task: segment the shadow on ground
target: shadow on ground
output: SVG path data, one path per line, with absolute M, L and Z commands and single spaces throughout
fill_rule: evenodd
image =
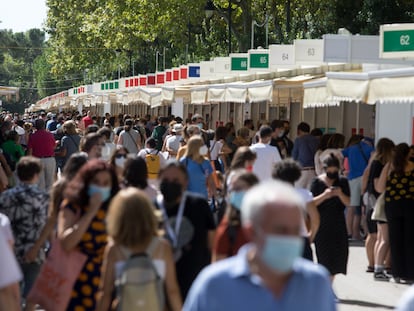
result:
M 396 307 L 392 306 L 386 305 L 370 302 L 358 300 L 346 299 L 340 299 L 339 303 L 341 304 L 348 305 L 354 305 L 363 307 L 378 308 L 382 308 L 392 310 Z

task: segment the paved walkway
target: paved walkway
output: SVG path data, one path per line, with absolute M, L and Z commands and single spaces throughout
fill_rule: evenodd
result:
M 350 254 L 348 264 L 348 275 L 338 275 L 335 279 L 333 287 L 337 296 L 340 300 L 338 307 L 338 311 L 344 311 L 393 310 L 404 291 L 408 289 L 408 285 L 389 283 L 391 282 L 374 281 L 372 273 L 366 273 L 365 270 L 367 265 L 367 261 L 365 253 L 365 249 L 362 242 L 353 242 L 350 246 Z

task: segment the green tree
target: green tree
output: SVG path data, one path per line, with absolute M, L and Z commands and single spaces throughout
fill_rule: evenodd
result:
M 116 78 L 120 69 L 121 76 L 154 71 L 157 53 L 163 53 L 165 47 L 166 67 L 176 66 L 188 61 L 206 60 L 216 56 L 227 55 L 228 26 L 229 22 L 229 0 L 212 0 L 215 10 L 212 18 L 206 19 L 204 10 L 207 0 L 66 0 L 46 0 L 49 8 L 46 29 L 49 35 L 47 58 L 38 62 L 41 68 L 47 68 L 56 78 L 64 76 L 60 80 L 87 72 L 87 81 L 95 81 Z M 412 21 L 413 17 L 410 0 L 352 0 L 348 1 L 336 0 L 231 0 L 232 48 L 233 52 L 245 52 L 250 48 L 251 28 L 253 19 L 262 24 L 267 18 L 269 22 L 269 44 L 288 44 L 299 38 L 321 38 L 323 34 L 337 32 L 338 28 L 345 27 L 353 33 L 370 34 L 377 33 L 380 24 L 387 22 L 399 22 Z M 265 46 L 265 28 L 255 27 L 255 46 Z
M 39 96 L 36 87 L 36 82 L 34 78 L 33 64 L 36 58 L 42 55 L 45 38 L 44 32 L 38 29 L 32 29 L 28 31 L 15 33 L 9 30 L 0 30 L 0 84 L 18 87 L 20 88 L 18 100 L 11 100 L 3 99 L 5 106 L 11 108 L 11 110 L 20 112 L 30 104 L 38 100 Z
M 401 23 L 414 22 L 413 2 L 409 0 L 364 0 L 361 10 L 358 16 L 358 19 L 361 24 L 361 33 L 375 35 L 379 33 L 380 24 Z

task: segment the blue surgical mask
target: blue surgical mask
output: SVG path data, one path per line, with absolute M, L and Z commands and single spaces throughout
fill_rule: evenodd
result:
M 200 130 L 203 129 L 203 123 L 198 123 L 197 125 Z
M 93 196 L 96 193 L 100 193 L 102 201 L 103 202 L 107 201 L 110 198 L 111 194 L 111 187 L 102 187 L 95 184 L 90 184 L 88 189 L 88 193 L 89 197 Z
M 261 254 L 261 257 L 265 264 L 272 269 L 280 273 L 289 273 L 292 269 L 295 260 L 301 256 L 303 251 L 304 242 L 301 237 L 274 235 L 267 234 L 265 240 L 265 244 Z
M 243 198 L 246 192 L 244 191 L 234 191 L 230 193 L 229 198 L 229 202 L 232 206 L 238 210 L 242 209 L 241 208 Z

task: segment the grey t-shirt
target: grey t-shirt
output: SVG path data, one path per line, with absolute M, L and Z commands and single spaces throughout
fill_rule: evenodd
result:
M 61 140 L 61 147 L 66 150 L 66 154 L 64 158 L 63 165 L 64 165 L 71 155 L 77 152 L 79 152 L 79 148 L 80 142 L 81 139 L 79 135 L 75 134 L 76 135 L 65 135 Z

